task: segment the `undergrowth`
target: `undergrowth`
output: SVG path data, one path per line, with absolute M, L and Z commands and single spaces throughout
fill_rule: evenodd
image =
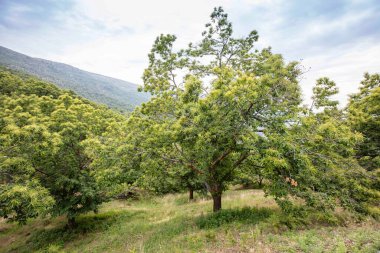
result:
M 334 213 L 296 211 L 291 213 L 282 213 L 273 199 L 265 198 L 261 190 L 239 190 L 227 192 L 223 199 L 224 209 L 216 214 L 211 212 L 211 200 L 197 195 L 195 200 L 188 202 L 186 194 L 170 194 L 156 198 L 134 201 L 117 200 L 105 204 L 97 214 L 90 213 L 77 218 L 78 226 L 73 229 L 67 229 L 65 217 L 39 219 L 30 221 L 23 228 L 15 224 L 0 223 L 0 252 L 251 252 L 377 252 L 380 248 L 380 226 L 378 221 L 370 218 L 357 217 L 347 212 L 340 210 Z

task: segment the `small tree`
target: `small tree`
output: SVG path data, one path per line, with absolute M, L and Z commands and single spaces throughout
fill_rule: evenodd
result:
M 354 147 L 362 138 L 360 134 L 351 130 L 342 111 L 338 109 L 338 102 L 331 98 L 339 92 L 335 84 L 327 78 L 320 78 L 313 90 L 313 102 L 311 108 L 305 108 L 283 134 L 273 133 L 268 136 L 268 147 L 265 151 L 264 163 L 266 175 L 270 182 L 265 189 L 268 194 L 273 195 L 283 209 L 291 211 L 292 204 L 288 197 L 292 195 L 304 199 L 307 206 L 320 210 L 334 210 L 338 203 L 345 208 L 359 212 L 368 213 L 372 205 L 378 201 L 379 194 L 371 188 L 371 180 L 365 170 L 361 168 L 353 156 L 355 152 Z

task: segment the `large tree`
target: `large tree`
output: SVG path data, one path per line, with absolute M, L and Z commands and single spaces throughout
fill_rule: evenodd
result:
M 157 38 L 149 55 L 150 63 L 143 76 L 145 91 L 151 92 L 153 98 L 141 108 L 142 118 L 148 118 L 151 126 L 146 135 L 149 142 L 146 146 L 160 159 L 175 167 L 179 165 L 185 170 L 191 171 L 205 182 L 214 202 L 213 211 L 221 210 L 221 197 L 227 183 L 232 180 L 237 168 L 251 156 L 257 152 L 258 146 L 265 138 L 263 133 L 283 132 L 287 123 L 297 112 L 300 101 L 300 90 L 297 79 L 300 72 L 296 62 L 285 63 L 281 55 L 274 54 L 268 49 L 258 51 L 253 47 L 258 38 L 256 31 L 251 31 L 247 37 L 237 39 L 232 36 L 232 26 L 222 8 L 216 8 L 211 15 L 211 23 L 207 24 L 201 42 L 189 45 L 187 49 L 175 51 L 173 45 L 176 37 L 172 35 L 162 35 Z
M 311 109 L 301 106 L 300 88 L 297 81 L 301 73 L 297 62 L 286 63 L 281 55 L 273 54 L 270 49 L 256 50 L 254 45 L 258 38 L 256 31 L 250 32 L 248 36 L 237 39 L 232 36 L 232 26 L 222 8 L 215 8 L 199 43 L 190 43 L 186 49 L 175 50 L 174 43 L 177 38 L 173 35 L 160 35 L 156 40 L 149 55 L 149 65 L 143 76 L 144 85 L 142 89 L 152 94 L 152 98 L 134 113 L 132 117 L 142 123 L 143 139 L 136 148 L 144 157 L 163 171 L 173 167 L 182 170 L 184 174 L 191 172 L 194 177 L 204 182 L 213 198 L 213 211 L 221 210 L 221 197 L 229 182 L 239 175 L 248 171 L 266 179 L 265 192 L 275 197 L 283 209 L 289 207 L 291 195 L 304 199 L 306 205 L 318 208 L 334 208 L 338 202 L 345 207 L 361 211 L 366 211 L 362 204 L 367 200 L 376 197 L 376 193 L 368 189 L 368 177 L 352 157 L 353 148 L 360 139 L 360 135 L 352 132 L 345 122 L 344 116 L 331 97 L 338 92 L 335 83 L 326 78 L 319 79 L 313 90 L 314 94 Z
M 119 120 L 115 113 L 81 98 L 71 92 L 63 91 L 52 85 L 29 77 L 21 78 L 17 75 L 1 70 L 0 75 L 1 90 L 0 101 L 0 216 L 23 222 L 28 218 L 45 213 L 56 215 L 66 214 L 70 225 L 74 225 L 76 216 L 84 212 L 97 210 L 98 205 L 106 199 L 96 180 L 96 172 L 90 165 L 92 160 L 86 151 L 86 141 L 94 136 L 99 136 L 115 121 Z

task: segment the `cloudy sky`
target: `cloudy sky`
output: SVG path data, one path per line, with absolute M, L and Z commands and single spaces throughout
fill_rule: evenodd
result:
M 114 77 L 141 84 L 142 71 L 147 65 L 147 55 L 156 36 L 162 33 L 177 34 L 179 47 L 198 40 L 214 6 L 223 6 L 233 24 L 235 35 L 239 37 L 246 35 L 253 29 L 258 31 L 260 37 L 257 48 L 272 46 L 274 52 L 283 54 L 287 60 L 300 60 L 306 71 L 302 78 L 301 84 L 306 98 L 311 95 L 311 88 L 318 77 L 327 76 L 336 81 L 341 91 L 338 98 L 344 105 L 348 93 L 355 92 L 364 72 L 380 72 L 380 0 L 374 0 L 232 0 L 194 0 L 190 1 L 178 0 L 4 0 L 0 0 L 0 45 L 31 56 L 66 63 L 82 69 Z

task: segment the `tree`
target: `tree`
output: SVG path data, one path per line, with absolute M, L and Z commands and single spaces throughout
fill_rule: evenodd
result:
M 54 145 L 58 141 L 57 136 L 48 132 L 47 128 L 36 123 L 37 118 L 30 114 L 23 111 L 21 107 L 17 106 L 11 111 L 7 108 L 9 104 L 16 104 L 20 101 L 26 102 L 26 98 L 11 99 L 4 96 L 0 96 L 1 100 L 0 125 L 0 216 L 24 224 L 28 218 L 33 218 L 39 215 L 47 214 L 55 203 L 48 190 L 41 185 L 39 181 L 35 179 L 34 175 L 40 173 L 41 160 L 49 158 L 55 150 Z M 37 97 L 32 98 L 37 100 Z
M 254 45 L 258 38 L 256 31 L 252 31 L 246 38 L 237 39 L 232 37 L 232 26 L 222 8 L 215 8 L 199 43 L 190 43 L 188 49 L 174 50 L 175 35 L 160 35 L 156 40 L 149 55 L 149 65 L 143 76 L 144 85 L 141 89 L 152 94 L 151 100 L 135 111 L 135 115 L 144 125 L 143 140 L 138 148 L 144 152 L 146 158 L 163 166 L 166 171 L 173 167 L 182 170 L 184 174 L 191 170 L 197 179 L 204 182 L 213 198 L 213 211 L 221 210 L 221 194 L 235 177 L 249 171 L 266 180 L 265 192 L 275 198 L 283 209 L 290 210 L 291 205 L 290 196 L 294 196 L 304 199 L 307 206 L 322 209 L 334 209 L 339 202 L 343 207 L 362 212 L 369 211 L 365 204 L 378 198 L 377 193 L 371 190 L 368 175 L 353 159 L 354 147 L 361 139 L 361 135 L 354 132 L 347 126 L 343 112 L 337 108 L 338 102 L 330 98 L 338 92 L 335 83 L 326 78 L 318 79 L 314 91 L 312 108 L 302 108 L 298 78 L 301 73 L 297 62 L 285 63 L 281 55 L 273 54 L 270 49 L 256 50 Z
M 85 141 L 86 153 L 91 158 L 92 162 L 90 166 L 96 171 L 95 175 L 97 183 L 104 191 L 107 197 L 111 198 L 123 195 L 127 195 L 133 193 L 134 189 L 140 186 L 141 180 L 143 173 L 142 165 L 143 161 L 142 154 L 139 153 L 138 148 L 141 137 L 136 130 L 138 129 L 132 118 L 123 117 L 112 123 L 108 123 L 107 129 L 100 135 L 95 135 Z M 135 128 L 135 131 L 130 130 Z
M 259 51 L 254 49 L 254 44 L 258 38 L 256 31 L 252 31 L 246 38 L 237 39 L 232 37 L 232 26 L 222 8 L 215 8 L 211 16 L 211 23 L 207 24 L 200 43 L 191 45 L 186 49 L 175 52 L 173 46 L 176 37 L 172 35 L 162 35 L 157 38 L 149 55 L 149 66 L 143 74 L 144 90 L 152 94 L 152 99 L 140 109 L 141 117 L 149 122 L 150 126 L 146 133 L 145 149 L 155 155 L 156 159 L 161 159 L 174 166 L 180 166 L 184 169 L 193 171 L 206 185 L 213 198 L 213 211 L 221 210 L 221 197 L 227 183 L 233 179 L 234 172 L 251 156 L 257 151 L 256 145 L 264 139 L 262 133 L 280 132 L 285 130 L 287 122 L 297 113 L 300 100 L 300 90 L 297 79 L 300 72 L 295 62 L 286 64 L 281 55 L 272 54 L 269 48 Z
M 380 111 L 380 74 L 375 74 L 371 75 L 367 73 L 364 74 L 364 79 L 361 83 L 360 89 L 358 93 L 352 95 L 350 98 L 347 110 L 348 110 L 348 118 L 352 129 L 357 131 L 363 134 L 364 140 L 357 148 L 356 155 L 361 165 L 369 171 L 373 171 L 380 168 L 380 117 L 379 119 Z
M 107 129 L 108 125 L 121 119 L 115 113 L 103 107 L 95 105 L 77 96 L 71 92 L 62 91 L 52 85 L 29 77 L 21 78 L 17 75 L 5 71 L 0 73 L 0 83 L 5 85 L 0 87 L 3 92 L 0 101 L 0 202 L 1 209 L 0 215 L 24 223 L 27 219 L 46 213 L 57 215 L 67 214 L 70 226 L 75 225 L 75 217 L 82 213 L 90 211 L 96 211 L 99 204 L 106 199 L 96 180 L 96 172 L 90 165 L 93 161 L 85 151 L 85 142 L 94 136 L 99 136 Z
M 377 192 L 371 189 L 371 179 L 364 169 L 359 165 L 353 156 L 355 152 L 355 145 L 361 141 L 362 137 L 359 133 L 352 131 L 345 120 L 345 116 L 337 106 L 337 101 L 332 100 L 332 96 L 339 93 L 335 83 L 327 78 L 320 78 L 313 90 L 314 94 L 311 108 L 307 108 L 295 118 L 293 123 L 289 126 L 284 134 L 272 133 L 268 138 L 266 153 L 264 160 L 266 176 L 270 182 L 265 189 L 268 194 L 274 196 L 277 201 L 283 209 L 290 211 L 292 206 L 289 196 L 295 196 L 304 200 L 307 206 L 321 210 L 334 210 L 338 203 L 348 209 L 364 213 L 369 213 L 371 208 L 378 200 L 379 196 Z

